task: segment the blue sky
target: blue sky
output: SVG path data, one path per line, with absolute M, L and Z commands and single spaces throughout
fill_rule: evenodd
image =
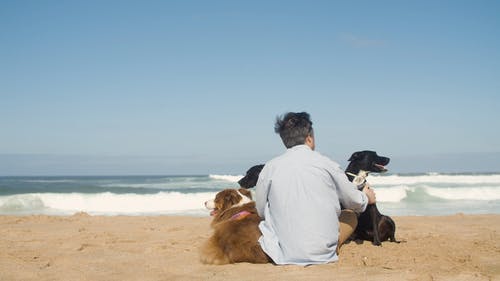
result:
M 392 158 L 389 168 L 395 172 L 425 172 L 500 171 L 500 17 L 500 2 L 494 1 L 6 1 L 0 3 L 0 175 L 133 174 L 203 174 L 216 173 L 241 174 L 252 165 L 264 162 L 285 151 L 273 128 L 276 116 L 289 111 L 306 111 L 311 114 L 316 132 L 317 150 L 343 164 L 353 151 L 370 149 Z

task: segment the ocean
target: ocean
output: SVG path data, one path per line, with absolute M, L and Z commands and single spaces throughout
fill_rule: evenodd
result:
M 208 216 L 209 212 L 204 207 L 203 203 L 214 196 L 219 191 L 226 188 L 235 188 L 242 175 L 199 175 L 195 176 L 103 176 L 93 177 L 89 176 L 79 177 L 75 176 L 47 177 L 0 177 L 0 215 L 31 215 L 35 214 L 56 215 L 71 215 L 81 211 L 93 215 L 144 215 L 148 216 L 169 215 Z M 394 216 L 448 215 L 457 213 L 472 214 L 500 214 L 500 173 L 448 174 L 429 173 L 427 174 L 393 174 L 371 175 L 367 178 L 377 195 L 377 205 L 382 214 Z

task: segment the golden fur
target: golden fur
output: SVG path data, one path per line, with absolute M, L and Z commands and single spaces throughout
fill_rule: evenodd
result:
M 239 205 L 243 198 L 241 194 L 251 199 L 250 191 L 243 189 L 226 189 L 217 194 L 214 201 L 214 216 L 210 226 L 213 228 L 213 234 L 205 243 L 201 249 L 201 261 L 206 264 L 224 264 L 241 262 L 258 263 L 268 263 L 269 259 L 260 246 L 258 240 L 261 235 L 258 225 L 261 220 L 257 213 L 254 200 L 248 203 Z M 238 214 L 244 214 L 239 217 Z

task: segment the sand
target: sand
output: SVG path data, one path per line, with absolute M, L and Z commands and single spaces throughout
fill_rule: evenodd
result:
M 246 263 L 218 266 L 200 264 L 198 253 L 199 246 L 210 235 L 209 218 L 168 216 L 146 217 L 135 217 L 117 216 L 113 217 L 93 216 L 82 213 L 69 217 L 45 216 L 0 216 L 0 280 L 260 280 L 473 280 L 500 280 L 500 215 L 459 215 L 436 217 L 393 217 L 397 225 L 397 238 L 407 242 L 399 244 L 386 242 L 379 248 L 368 242 L 360 243 L 351 242 L 342 248 L 339 262 L 305 267 L 299 266 L 278 266 L 270 264 L 259 265 Z

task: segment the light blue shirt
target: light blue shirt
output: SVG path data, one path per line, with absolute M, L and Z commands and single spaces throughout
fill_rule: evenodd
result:
M 365 210 L 368 202 L 367 196 L 356 188 L 348 179 L 337 163 L 324 156 L 305 145 L 298 145 L 289 149 L 283 154 L 266 163 L 260 174 L 256 188 L 256 204 L 259 215 L 264 219 L 259 226 L 262 233 L 259 242 L 264 251 L 269 255 L 276 264 L 295 264 L 302 265 L 328 263 L 338 260 L 336 249 L 338 241 L 339 227 L 340 204 L 346 208 L 361 212 Z

